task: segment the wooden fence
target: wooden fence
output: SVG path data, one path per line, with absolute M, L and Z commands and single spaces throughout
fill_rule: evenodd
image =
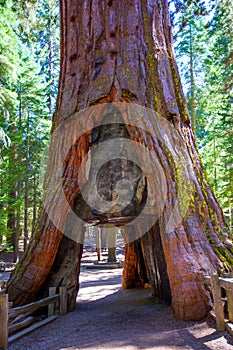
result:
M 233 274 L 229 273 L 220 278 L 218 275 L 206 276 L 205 278 L 205 282 L 210 285 L 211 290 L 213 299 L 215 317 L 216 321 L 217 331 L 223 331 L 227 328 L 232 334 L 233 328 Z M 225 318 L 224 305 L 227 302 L 227 315 Z M 222 298 L 222 289 L 225 289 L 226 298 Z
M 15 308 L 11 308 L 12 304 L 8 302 L 8 295 L 6 294 L 0 295 L 0 349 L 7 349 L 8 344 L 18 339 L 28 333 L 52 321 L 58 317 L 58 314 L 65 315 L 67 312 L 67 292 L 66 287 L 59 287 L 59 294 L 56 294 L 56 288 L 52 286 L 49 290 L 49 296 L 45 298 L 35 302 Z M 41 321 L 37 322 L 35 316 L 32 316 L 33 312 L 44 306 L 48 306 L 48 317 Z M 59 312 L 55 315 L 55 305 L 59 303 Z

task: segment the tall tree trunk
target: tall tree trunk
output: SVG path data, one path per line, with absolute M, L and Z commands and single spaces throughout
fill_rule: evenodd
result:
M 32 224 L 31 228 L 32 227 L 31 231 L 32 233 L 35 229 L 37 216 L 37 188 L 38 184 L 37 181 L 37 177 L 35 173 L 33 176 L 33 205 L 32 220 Z
M 13 247 L 13 252 L 15 251 L 16 245 L 16 217 L 15 202 L 17 198 L 16 187 L 16 178 L 15 173 L 13 167 L 15 166 L 16 156 L 16 148 L 15 144 L 12 144 L 10 151 L 10 158 L 8 170 L 8 184 L 9 188 L 8 199 L 8 211 L 7 228 L 10 232 L 7 236 L 7 244 L 12 247 Z M 15 131 L 14 129 L 13 122 L 10 122 L 9 132 L 10 131 L 13 135 Z
M 218 189 L 217 178 L 217 160 L 216 143 L 216 136 L 214 132 L 213 143 L 213 164 L 214 180 L 214 188 L 216 194 Z
M 24 251 L 27 249 L 29 237 L 28 232 L 28 219 L 29 199 L 29 125 L 30 113 L 28 110 L 27 120 L 26 141 L 25 160 L 25 184 L 24 203 Z
M 17 182 L 17 199 L 18 201 L 16 219 L 16 238 L 14 256 L 14 261 L 15 263 L 19 261 L 19 241 L 21 233 L 21 205 L 19 204 L 21 200 L 21 194 L 22 180 L 21 176 L 22 158 L 22 89 L 20 85 L 19 87 L 19 93 L 18 91 L 19 99 L 19 114 L 18 129 L 20 140 L 18 147 L 17 157 L 19 170 L 20 170 L 18 175 Z
M 48 26 L 48 49 L 49 53 L 48 62 L 48 70 L 50 83 L 51 85 L 51 81 L 53 78 L 53 62 L 52 64 L 53 56 L 52 45 L 51 28 L 51 22 L 49 19 Z M 53 110 L 52 101 L 52 95 L 51 86 L 50 88 L 49 95 L 48 95 L 49 113 L 52 119 Z
M 15 188 L 11 188 L 11 192 L 10 190 L 8 197 L 9 199 L 8 206 L 8 210 L 7 229 L 8 229 L 10 233 L 8 234 L 7 235 L 7 243 L 9 246 L 13 247 L 13 252 L 15 249 L 16 231 L 16 216 L 15 209 L 13 203 L 16 199 L 16 192 Z
M 154 289 L 154 294 L 172 302 L 172 306 L 176 316 L 183 319 L 201 319 L 209 308 L 210 297 L 204 286 L 204 275 L 228 269 L 233 258 L 232 249 L 221 210 L 205 178 L 195 145 L 185 101 L 173 52 L 171 28 L 167 2 L 156 0 L 146 2 L 142 0 L 122 1 L 61 0 L 61 69 L 57 104 L 53 122 L 49 163 L 45 185 L 45 198 L 37 228 L 24 258 L 17 269 L 11 276 L 8 286 L 9 298 L 17 305 L 33 300 L 50 285 L 67 285 L 70 309 L 74 306 L 78 285 L 77 281 L 82 248 L 83 230 L 82 225 L 76 225 L 75 212 L 83 221 L 105 223 L 112 222 L 121 227 L 126 223 L 125 233 L 128 240 L 124 276 L 125 286 L 136 284 L 148 277 Z M 133 194 L 131 203 L 123 209 L 101 212 L 86 203 L 84 197 L 93 199 L 94 170 L 96 163 L 103 158 L 96 150 L 97 145 L 117 138 L 131 141 L 132 149 L 124 150 L 123 143 L 114 149 L 121 156 L 103 165 L 104 172 L 97 175 L 100 194 L 99 199 L 103 197 L 109 202 L 114 201 L 116 196 L 116 183 L 120 180 L 131 181 Z M 124 160 L 130 154 L 144 162 L 137 144 L 141 145 L 149 155 L 145 162 L 149 162 L 146 168 L 153 168 L 154 186 L 148 184 L 142 168 Z M 134 216 L 139 217 L 149 195 L 150 210 L 144 216 L 148 226 L 146 235 L 140 220 L 134 225 Z M 156 112 L 151 119 L 149 110 L 141 118 L 144 106 Z M 133 114 L 127 114 L 133 102 L 138 104 Z M 109 112 L 116 124 L 107 125 Z M 83 112 L 86 117 L 78 113 L 88 107 L 92 107 Z M 158 217 L 153 212 L 162 208 Z M 63 196 L 59 193 L 60 179 Z M 108 150 L 111 154 L 112 147 L 104 147 Z M 127 192 L 122 184 L 123 195 Z M 158 180 L 161 173 L 163 180 Z M 162 199 L 166 191 L 166 199 Z

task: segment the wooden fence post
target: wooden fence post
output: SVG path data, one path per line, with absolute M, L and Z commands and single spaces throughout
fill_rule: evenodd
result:
M 213 298 L 214 304 L 214 308 L 216 317 L 217 331 L 224 331 L 225 329 L 225 320 L 224 315 L 223 304 L 221 294 L 221 289 L 218 275 L 214 275 L 210 277 L 211 287 Z
M 6 294 L 4 295 L 0 295 L 0 316 L 1 314 L 0 321 L 0 349 L 7 349 L 8 341 L 8 295 Z
M 233 289 L 227 289 L 226 288 L 227 303 L 228 313 L 229 321 L 232 322 L 233 322 Z M 227 272 L 229 273 L 225 273 L 224 276 L 226 278 L 233 278 L 233 273 L 231 272 Z M 233 288 L 233 284 L 232 287 Z
M 55 303 L 52 303 L 48 305 L 48 317 L 52 316 L 54 315 L 55 307 Z M 49 290 L 49 296 L 54 296 L 56 293 L 56 287 L 50 287 Z
M 226 289 L 227 303 L 228 313 L 229 321 L 232 322 L 233 322 L 233 290 L 230 290 Z
M 67 312 L 67 291 L 66 287 L 61 287 L 59 288 L 60 300 L 60 315 L 65 315 Z

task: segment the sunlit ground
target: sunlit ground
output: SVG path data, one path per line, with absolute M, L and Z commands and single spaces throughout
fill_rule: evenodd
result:
M 99 270 L 83 269 L 80 276 L 80 291 L 78 297 L 78 303 L 81 303 L 101 299 L 118 291 L 121 287 L 122 273 L 122 269 L 109 269 Z
M 57 319 L 48 325 L 39 329 L 9 346 L 9 350 L 91 350 L 154 350 L 180 349 L 209 350 L 233 350 L 229 334 L 216 332 L 214 324 L 206 321 L 196 322 L 183 322 L 175 319 L 170 306 L 155 300 L 151 295 L 151 290 L 141 288 L 123 291 L 121 290 L 122 269 L 86 269 L 85 264 L 91 264 L 85 255 L 86 262 L 82 266 L 80 281 L 81 288 L 77 298 L 77 306 L 75 311 Z M 97 258 L 94 252 L 93 261 Z

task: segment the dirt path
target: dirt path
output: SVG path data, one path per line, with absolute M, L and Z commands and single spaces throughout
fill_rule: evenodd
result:
M 88 350 L 107 349 L 122 349 L 126 350 L 147 349 L 165 350 L 172 349 L 192 349 L 205 350 L 212 349 L 233 350 L 233 344 L 229 333 L 217 333 L 212 322 L 206 321 L 186 323 L 179 321 L 174 318 L 170 307 L 164 304 L 156 303 L 149 290 L 140 289 L 121 291 L 121 269 L 109 270 L 90 270 L 83 267 L 81 275 L 81 289 L 79 294 L 77 307 L 75 311 L 64 316 L 25 337 L 9 346 L 9 350 L 25 350 L 29 349 L 42 350 L 67 350 L 84 349 Z

